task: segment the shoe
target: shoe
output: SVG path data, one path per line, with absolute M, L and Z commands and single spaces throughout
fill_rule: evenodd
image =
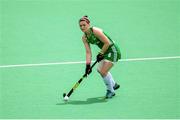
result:
M 106 97 L 106 99 L 111 98 L 116 95 L 114 94 L 116 93 L 109 91 L 111 90 L 107 90 Z
M 116 82 L 113 88 L 115 90 L 116 90 L 121 86 L 118 84 Z

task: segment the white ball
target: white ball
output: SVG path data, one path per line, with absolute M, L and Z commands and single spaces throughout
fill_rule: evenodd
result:
M 65 96 L 64 99 L 64 101 L 68 101 L 69 97 L 67 96 Z

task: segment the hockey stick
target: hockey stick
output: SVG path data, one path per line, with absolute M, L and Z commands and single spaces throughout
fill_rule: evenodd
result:
M 64 93 L 63 92 L 63 96 L 64 100 L 68 100 L 68 99 L 76 88 L 77 88 L 82 81 L 87 75 L 86 73 L 82 76 L 83 77 L 79 79 L 77 83 L 76 81 L 76 83 L 69 92 L 68 94 Z M 91 67 L 91 69 L 95 66 L 98 61 L 95 61 Z

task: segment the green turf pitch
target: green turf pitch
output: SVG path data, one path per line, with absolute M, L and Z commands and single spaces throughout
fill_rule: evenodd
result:
M 82 34 L 78 25 L 78 19 L 84 15 L 89 15 L 92 25 L 103 28 L 120 47 L 122 54 L 122 59 L 125 60 L 131 58 L 138 58 L 171 56 L 180 56 L 180 34 L 180 13 L 180 0 L 90 0 L 18 0 L 0 0 L 0 119 L 11 118 L 17 119 L 22 118 L 27 118 L 31 119 L 35 118 L 54 119 L 52 118 L 63 119 L 67 118 L 74 119 L 78 119 L 82 118 L 87 119 L 111 119 L 115 118 L 119 119 L 144 118 L 161 118 L 176 119 L 180 118 L 180 79 L 179 72 L 180 61 L 179 57 L 175 59 L 148 60 L 126 61 L 121 61 L 117 63 L 111 71 L 116 81 L 121 84 L 121 88 L 116 91 L 116 95 L 113 99 L 105 100 L 102 98 L 105 94 L 105 87 L 101 77 L 96 71 L 97 65 L 93 70 L 92 74 L 82 82 L 72 95 L 68 103 L 62 102 L 62 94 L 69 91 L 71 88 L 80 78 L 84 74 L 85 64 L 81 63 L 77 64 L 63 64 L 42 66 L 16 67 L 1 67 L 7 65 L 32 64 L 81 61 L 85 61 L 85 50 L 81 38 Z M 95 57 L 99 50 L 92 45 L 93 61 Z

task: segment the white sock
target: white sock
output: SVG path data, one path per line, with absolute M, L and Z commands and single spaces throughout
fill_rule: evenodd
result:
M 113 78 L 111 73 L 109 72 L 107 73 L 109 74 L 111 81 L 112 79 L 112 84 L 114 88 L 115 82 Z
M 108 74 L 104 77 L 103 77 L 105 85 L 106 83 L 107 90 L 111 90 L 109 91 L 114 92 L 113 85 L 114 87 L 115 82 L 112 81 L 114 81 L 111 74 L 108 72 Z

